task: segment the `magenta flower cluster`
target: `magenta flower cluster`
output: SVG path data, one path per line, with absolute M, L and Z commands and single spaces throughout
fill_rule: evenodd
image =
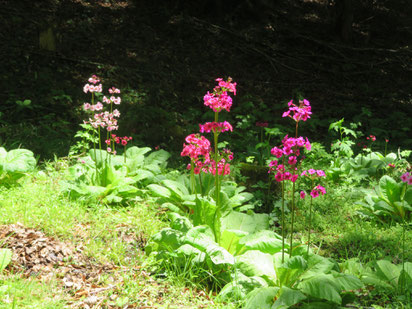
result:
M 188 156 L 191 160 L 187 167 L 190 171 L 193 163 L 194 167 L 194 173 L 199 175 L 202 170 L 205 173 L 212 173 L 214 176 L 216 172 L 216 165 L 215 161 L 211 157 L 212 150 L 211 145 L 209 140 L 203 136 L 197 133 L 198 134 L 192 134 L 186 137 L 181 156 Z M 230 166 L 229 161 L 233 160 L 233 154 L 230 150 L 224 149 L 220 154 L 221 159 L 218 163 L 218 175 L 226 175 L 230 174 Z
M 278 158 L 278 159 L 283 158 L 283 162 L 288 164 L 282 164 L 277 160 L 272 160 L 269 164 L 269 173 L 276 171 L 275 180 L 279 182 L 281 181 L 288 180 L 295 182 L 298 177 L 297 170 L 298 160 L 301 153 L 300 148 L 305 148 L 310 151 L 311 145 L 308 139 L 304 139 L 303 137 L 295 138 L 289 138 L 287 134 L 282 141 L 282 147 L 275 147 L 271 149 L 271 154 Z
M 230 150 L 226 149 L 218 153 L 218 163 L 213 156 L 213 150 L 210 141 L 206 138 L 198 133 L 195 133 L 186 137 L 181 156 L 187 156 L 191 159 L 191 163 L 186 167 L 189 169 L 193 168 L 195 174 L 199 174 L 200 172 L 209 173 L 215 175 L 217 170 L 218 175 L 226 175 L 230 174 L 230 166 L 229 162 L 233 159 L 233 154 Z M 226 81 L 221 78 L 216 79 L 218 85 L 214 88 L 212 93 L 208 92 L 204 97 L 204 105 L 209 106 L 216 114 L 223 110 L 230 111 L 232 103 L 232 99 L 229 95 L 230 92 L 236 95 L 236 83 L 233 83 L 231 78 L 229 77 Z M 219 134 L 228 131 L 234 131 L 232 126 L 228 121 L 218 122 L 207 122 L 204 124 L 199 124 L 199 133 L 208 133 Z
M 310 104 L 308 100 L 304 99 L 299 101 L 299 105 L 295 105 L 292 100 L 288 102 L 289 110 L 283 113 L 282 117 L 289 117 L 293 119 L 297 122 L 301 121 L 299 120 L 305 121 L 309 118 L 312 113 Z
M 225 121 L 223 122 L 207 122 L 204 124 L 199 124 L 201 134 L 202 133 L 218 132 L 219 133 L 227 131 L 233 131 L 233 127 L 232 126 L 229 122 Z
M 229 77 L 227 81 L 225 81 L 221 78 L 216 79 L 218 85 L 214 88 L 212 94 L 208 91 L 204 98 L 204 105 L 208 106 L 215 112 L 219 112 L 224 109 L 229 112 L 232 105 L 232 99 L 227 92 L 231 92 L 236 96 L 236 83 L 232 83 L 232 79 Z
M 407 185 L 412 185 L 412 173 L 410 172 L 406 172 L 400 177 L 402 182 L 409 184 Z
M 300 177 L 308 177 L 313 180 L 318 177 L 326 177 L 324 170 L 317 170 L 313 169 L 305 170 L 299 175 L 298 171 L 298 167 L 302 159 L 301 153 L 301 149 L 306 148 L 309 152 L 311 149 L 311 145 L 308 138 L 300 137 L 292 138 L 286 135 L 282 141 L 282 146 L 278 147 L 273 147 L 271 150 L 271 154 L 280 160 L 272 160 L 269 164 L 269 173 L 275 173 L 274 179 L 279 182 L 289 180 L 294 183 Z M 288 103 L 289 109 L 283 113 L 283 117 L 289 117 L 293 119 L 298 123 L 300 121 L 306 121 L 312 113 L 310 104 L 308 100 L 305 99 L 300 101 L 298 106 L 294 104 L 292 100 Z M 326 194 L 326 189 L 318 184 L 317 186 L 313 188 L 310 194 L 313 198 Z M 303 199 L 306 195 L 305 191 L 301 191 L 299 196 Z

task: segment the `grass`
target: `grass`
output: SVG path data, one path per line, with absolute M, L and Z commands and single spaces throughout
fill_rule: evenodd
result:
M 79 247 L 92 263 L 109 264 L 114 265 L 112 271 L 99 275 L 99 285 L 110 288 L 98 294 L 98 299 L 103 304 L 121 307 L 134 304 L 138 307 L 173 308 L 226 308 L 225 304 L 215 304 L 213 297 L 195 286 L 187 287 L 184 280 L 177 280 L 172 285 L 173 278 L 158 279 L 150 275 L 150 270 L 147 266 L 147 258 L 142 249 L 146 240 L 157 231 L 166 225 L 159 216 L 156 206 L 149 201 L 144 203 L 140 202 L 131 204 L 126 207 L 111 207 L 86 204 L 70 200 L 59 192 L 59 182 L 65 167 L 55 165 L 46 167 L 46 172 L 40 172 L 24 179 L 22 185 L 0 191 L 0 207 L 2 214 L 0 218 L 0 225 L 20 223 L 26 227 L 42 231 L 47 235 Z M 0 297 L 3 301 L 0 308 L 59 308 L 76 306 L 89 299 L 85 297 L 77 297 L 73 290 L 64 288 L 58 275 L 46 282 L 35 277 L 24 278 L 23 274 L 8 272 L 0 273 Z

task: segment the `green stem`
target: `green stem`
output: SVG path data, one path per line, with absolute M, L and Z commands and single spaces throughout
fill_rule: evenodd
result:
M 124 146 L 124 163 L 126 163 L 126 146 Z
M 313 199 L 311 195 L 310 205 L 309 216 L 308 233 L 308 240 L 307 251 L 307 255 L 309 255 L 310 242 L 311 230 L 312 214 L 312 201 Z
M 402 282 L 402 287 L 401 285 L 402 293 L 405 292 L 406 292 L 405 289 L 405 237 L 406 223 L 404 220 L 403 224 L 402 237 L 402 276 L 404 276 Z
M 294 193 L 295 191 L 295 182 L 293 182 L 292 187 L 292 198 L 291 215 L 291 227 L 290 242 L 289 255 L 290 259 L 292 257 L 293 239 L 294 220 L 295 199 Z
M 201 196 L 204 197 L 203 187 L 202 182 L 201 171 L 198 175 L 199 181 L 200 186 Z
M 284 186 L 284 182 L 282 179 L 281 183 L 282 197 L 282 206 L 281 210 L 282 222 L 282 263 L 284 263 L 284 258 L 285 240 L 285 210 L 284 193 L 285 189 Z
M 216 206 L 219 207 L 220 207 L 219 200 L 219 196 L 220 190 L 219 183 L 218 164 L 219 160 L 218 155 L 218 132 L 216 131 L 213 132 L 214 136 L 214 148 L 215 170 L 215 182 Z M 215 119 L 214 119 L 217 124 L 218 121 L 218 112 L 215 112 Z
M 191 162 L 191 170 L 190 175 L 191 189 L 191 193 L 195 192 L 196 198 L 197 200 L 197 195 L 195 187 L 194 165 L 194 161 L 192 159 Z

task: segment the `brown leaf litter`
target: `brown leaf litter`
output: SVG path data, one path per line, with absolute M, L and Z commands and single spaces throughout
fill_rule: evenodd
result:
M 54 278 L 61 279 L 61 283 L 68 292 L 77 298 L 86 296 L 84 306 L 88 301 L 92 308 L 94 303 L 97 303 L 99 299 L 96 294 L 116 287 L 113 285 L 106 285 L 101 277 L 111 272 L 115 269 L 115 265 L 102 265 L 91 260 L 82 254 L 82 245 L 75 247 L 73 245 L 62 242 L 52 237 L 48 237 L 42 232 L 31 228 L 27 228 L 20 224 L 14 224 L 0 226 L 0 247 L 12 249 L 13 254 L 12 261 L 6 270 L 21 273 L 26 277 L 35 277 L 43 281 L 48 281 Z

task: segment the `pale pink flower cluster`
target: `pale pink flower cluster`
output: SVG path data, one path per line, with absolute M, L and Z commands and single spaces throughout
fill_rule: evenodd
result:
M 114 87 L 110 88 L 108 90 L 110 94 L 116 94 L 114 93 L 120 94 L 120 90 Z
M 89 121 L 84 123 L 89 123 L 95 128 L 101 127 L 102 128 L 106 128 L 106 130 L 110 132 L 111 131 L 116 130 L 118 129 L 117 120 L 114 115 L 113 113 L 108 113 L 110 112 L 106 111 L 105 112 L 94 114 L 93 119 L 89 117 Z
M 120 97 L 116 97 L 112 96 L 109 98 L 105 96 L 103 96 L 103 102 L 107 104 L 113 104 L 111 103 L 118 105 L 121 103 L 121 99 Z
M 406 172 L 400 177 L 402 182 L 409 184 L 407 185 L 412 185 L 412 173 L 410 172 Z
M 116 118 L 120 117 L 120 112 L 116 109 L 113 110 L 113 112 L 103 111 L 104 107 L 103 103 L 97 102 L 96 104 L 84 103 L 82 108 L 86 111 L 99 112 L 101 113 L 95 113 L 92 118 L 89 118 L 89 120 L 83 123 L 89 123 L 95 128 L 101 127 L 102 128 L 106 128 L 107 131 L 113 131 L 118 129 L 117 120 Z M 89 84 L 84 85 L 84 92 L 102 92 L 102 85 L 100 84 L 96 86 L 96 84 L 100 82 L 100 79 L 95 75 L 94 75 L 88 79 Z M 121 100 L 120 97 L 116 97 L 112 96 L 108 99 L 105 95 L 103 98 L 103 102 L 109 104 L 120 104 Z M 110 94 L 120 93 L 120 90 L 114 87 L 109 89 Z
M 97 103 L 93 105 L 89 103 L 85 103 L 83 104 L 83 108 L 86 112 L 87 110 L 94 111 L 98 111 L 103 110 L 103 104 L 101 102 L 97 102 Z
M 91 92 L 91 93 L 96 92 L 102 92 L 102 84 L 96 85 L 96 84 L 100 82 L 100 79 L 95 75 L 94 75 L 88 79 L 88 82 L 91 84 L 85 84 L 83 88 L 84 93 Z
M 236 96 L 236 83 L 232 83 L 232 79 L 229 77 L 227 81 L 225 81 L 221 78 L 216 79 L 219 85 L 214 88 L 212 94 L 208 91 L 204 98 L 204 105 L 208 106 L 215 112 L 219 112 L 224 109 L 229 112 L 232 105 L 232 99 L 227 92 L 231 92 Z
M 282 117 L 289 117 L 293 119 L 297 122 L 301 121 L 299 120 L 305 121 L 309 118 L 312 113 L 311 110 L 310 102 L 308 100 L 304 99 L 299 101 L 299 106 L 295 105 L 292 100 L 288 102 L 289 110 L 283 113 Z M 293 115 L 290 114 L 292 113 Z
M 225 121 L 223 122 L 206 122 L 204 125 L 200 124 L 199 125 L 201 134 L 202 133 L 218 132 L 219 133 L 227 131 L 233 131 L 233 127 L 232 126 L 229 122 Z

